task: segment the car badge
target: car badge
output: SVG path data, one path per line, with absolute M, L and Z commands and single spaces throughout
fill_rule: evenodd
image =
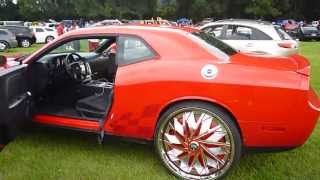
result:
M 204 79 L 211 80 L 217 77 L 218 73 L 218 71 L 217 67 L 211 64 L 208 64 L 204 66 L 201 71 L 201 74 Z

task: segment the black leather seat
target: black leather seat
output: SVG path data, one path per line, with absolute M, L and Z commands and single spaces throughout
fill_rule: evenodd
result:
M 95 79 L 105 78 L 110 82 L 114 82 L 115 75 L 117 70 L 116 55 L 115 53 L 110 53 L 107 58 L 103 58 L 103 57 L 93 60 L 89 62 L 91 69 L 95 74 Z
M 82 116 L 88 118 L 103 118 L 109 110 L 110 107 L 112 103 L 112 99 L 113 95 L 112 89 L 105 89 L 105 91 L 103 94 L 99 95 L 94 95 L 78 100 L 76 104 L 76 109 L 81 115 Z
M 117 69 L 116 54 L 117 53 L 111 53 L 109 54 L 110 60 L 110 61 L 107 67 L 107 78 L 109 82 L 115 82 L 115 77 Z

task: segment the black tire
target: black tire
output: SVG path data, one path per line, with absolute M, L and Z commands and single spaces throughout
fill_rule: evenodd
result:
M 169 171 L 177 177 L 181 179 L 207 179 L 205 180 L 221 179 L 225 177 L 240 159 L 242 152 L 242 141 L 241 136 L 239 130 L 236 125 L 233 118 L 224 109 L 206 102 L 190 101 L 176 104 L 167 109 L 161 116 L 158 122 L 154 137 L 155 147 L 158 155 L 162 162 Z M 202 175 L 204 174 L 198 175 L 200 174 L 198 170 L 196 171 L 194 163 L 188 167 L 192 169 L 190 172 L 184 172 L 181 167 L 182 162 L 186 159 L 180 161 L 180 168 L 174 161 L 170 161 L 170 159 L 168 151 L 163 150 L 166 145 L 165 141 L 160 139 L 165 139 L 165 135 L 170 134 L 172 130 L 164 130 L 169 127 L 172 128 L 176 125 L 171 126 L 167 125 L 172 121 L 173 117 L 178 117 L 177 112 L 183 113 L 193 109 L 198 110 L 202 110 L 201 115 L 196 121 L 200 122 L 200 117 L 204 114 L 213 115 L 212 117 L 220 121 L 222 126 L 224 126 L 226 131 L 218 131 L 222 134 L 225 133 L 228 138 L 231 139 L 229 146 L 230 149 L 225 152 L 231 153 L 227 156 L 230 157 L 225 161 L 226 163 L 221 169 L 213 168 L 213 166 L 209 165 L 208 160 L 202 162 L 206 162 L 202 169 L 206 169 L 210 168 L 215 170 L 205 171 L 209 174 Z M 193 149 L 191 150 L 204 152 L 202 144 L 198 143 L 198 150 Z M 188 138 L 189 145 L 183 145 L 190 149 L 194 144 L 190 143 L 190 141 L 195 141 Z M 212 123 L 217 121 L 211 120 L 210 126 L 207 127 L 212 127 Z M 197 172 L 199 174 L 194 175 L 193 172 Z M 175 149 L 173 148 L 169 148 L 170 150 Z M 191 157 L 186 157 L 189 158 L 189 162 Z M 223 139 L 227 139 L 224 136 Z M 217 128 L 218 125 L 215 123 Z M 218 147 L 222 149 L 221 146 Z M 201 120 L 201 122 L 205 120 Z M 213 134 L 209 136 L 213 136 Z
M 19 46 L 25 48 L 29 48 L 31 45 L 32 44 L 30 40 L 28 39 L 21 39 L 19 42 Z
M 8 43 L 4 41 L 0 41 L 0 51 L 7 51 L 9 48 L 10 47 Z
M 54 40 L 55 38 L 53 36 L 49 36 L 47 37 L 46 38 L 45 43 L 47 43 Z

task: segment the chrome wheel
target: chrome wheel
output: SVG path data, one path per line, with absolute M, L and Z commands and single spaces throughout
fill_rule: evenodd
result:
M 4 42 L 0 42 L 0 51 L 4 51 L 8 49 L 8 45 Z
M 21 41 L 21 46 L 25 48 L 27 48 L 31 46 L 31 44 L 29 40 L 25 39 Z
M 50 36 L 49 35 L 46 39 L 46 43 L 48 43 L 54 40 L 54 37 Z
M 235 158 L 235 140 L 229 125 L 218 115 L 213 112 L 203 108 L 191 107 L 189 108 L 182 108 L 172 112 L 164 119 L 164 123 L 160 124 L 156 141 L 156 145 L 160 156 L 167 168 L 176 175 L 184 179 L 217 179 L 225 175 L 233 163 Z

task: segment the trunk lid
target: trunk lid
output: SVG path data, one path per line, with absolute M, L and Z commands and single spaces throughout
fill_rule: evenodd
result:
M 308 76 L 310 75 L 310 64 L 307 59 L 297 54 L 286 57 L 277 56 L 261 54 L 250 54 L 248 53 L 246 54 L 239 53 L 231 57 L 231 63 L 236 64 L 240 64 L 250 66 L 254 66 L 264 68 L 274 69 L 276 70 L 291 71 L 296 72 L 303 75 Z

